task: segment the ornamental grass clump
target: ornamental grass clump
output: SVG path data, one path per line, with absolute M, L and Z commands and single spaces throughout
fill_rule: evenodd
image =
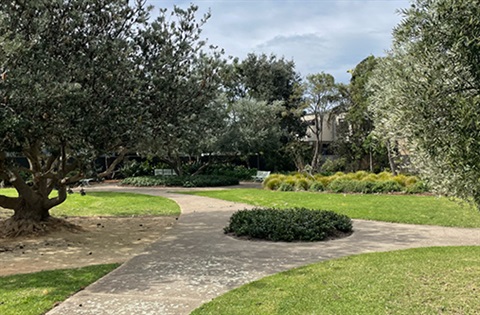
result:
M 245 237 L 251 239 L 259 239 L 271 241 L 283 241 L 287 242 L 298 241 L 319 241 L 344 236 L 352 233 L 352 222 L 350 218 L 344 215 L 338 214 L 332 211 L 320 210 L 315 210 L 304 208 L 291 208 L 287 209 L 267 208 L 255 208 L 251 210 L 242 210 L 238 211 L 231 216 L 228 226 L 224 228 L 224 232 L 239 237 Z
M 400 192 L 407 193 L 423 193 L 429 190 L 427 186 L 415 176 L 410 176 L 402 174 L 395 176 L 388 172 L 384 172 L 377 174 L 369 173 L 365 171 L 360 171 L 353 173 L 346 173 L 338 172 L 330 176 L 326 176 L 321 174 L 309 175 L 308 177 L 302 173 L 294 173 L 287 175 L 271 174 L 264 183 L 264 188 L 271 190 L 288 191 L 324 191 L 338 193 L 361 193 L 365 194 L 372 193 L 396 193 Z

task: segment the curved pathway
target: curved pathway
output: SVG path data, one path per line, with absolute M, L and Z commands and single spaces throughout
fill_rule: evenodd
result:
M 131 259 L 116 270 L 65 301 L 47 314 L 93 314 L 98 315 L 107 314 L 124 315 L 147 314 L 188 314 L 202 304 L 236 287 L 271 274 L 312 263 L 355 254 L 430 246 L 469 245 L 480 245 L 480 229 L 470 229 L 398 224 L 359 220 L 354 220 L 354 233 L 347 238 L 325 242 L 309 243 L 287 243 L 253 242 L 237 240 L 223 234 L 223 229 L 232 213 L 238 209 L 251 208 L 251 206 L 204 197 L 171 193 L 163 188 L 131 188 L 112 186 L 88 189 L 127 191 L 162 196 L 172 199 L 178 203 L 183 212 L 177 223 L 163 238 L 152 244 L 142 254 Z

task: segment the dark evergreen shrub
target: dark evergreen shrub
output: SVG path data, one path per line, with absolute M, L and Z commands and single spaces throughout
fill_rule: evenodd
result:
M 205 187 L 228 186 L 240 184 L 239 183 L 238 179 L 224 176 L 202 175 L 195 176 L 150 176 L 130 177 L 122 180 L 121 184 L 125 185 L 140 186 L 163 186 L 198 187 Z
M 344 215 L 338 214 L 332 211 L 305 209 L 307 208 L 291 208 L 287 209 L 265 208 L 257 208 L 250 210 L 242 210 L 238 211 L 231 216 L 229 224 L 224 230 L 225 233 L 230 233 L 236 236 L 273 241 L 319 241 L 352 232 L 352 224 L 351 219 Z

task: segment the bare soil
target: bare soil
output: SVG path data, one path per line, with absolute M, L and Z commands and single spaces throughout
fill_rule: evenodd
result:
M 110 263 L 122 263 L 132 257 L 141 253 L 148 245 L 157 240 L 176 222 L 176 217 L 158 217 L 146 216 L 144 217 L 68 217 L 67 221 L 81 227 L 83 231 L 69 231 L 65 230 L 57 231 L 45 236 L 21 237 L 12 239 L 0 238 L 0 276 L 49 270 L 81 267 L 90 265 Z M 7 217 L 5 213 L 0 213 L 0 221 Z

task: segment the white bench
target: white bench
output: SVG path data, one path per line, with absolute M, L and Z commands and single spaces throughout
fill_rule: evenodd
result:
M 175 171 L 172 169 L 154 169 L 154 175 L 157 176 L 175 176 L 177 175 Z
M 96 180 L 93 178 L 86 178 L 88 179 L 83 179 L 79 180 L 80 186 L 90 186 L 90 182 Z
M 270 175 L 270 171 L 257 171 L 257 173 L 254 177 L 253 175 L 252 178 L 254 181 L 264 181 L 266 177 L 268 177 Z

